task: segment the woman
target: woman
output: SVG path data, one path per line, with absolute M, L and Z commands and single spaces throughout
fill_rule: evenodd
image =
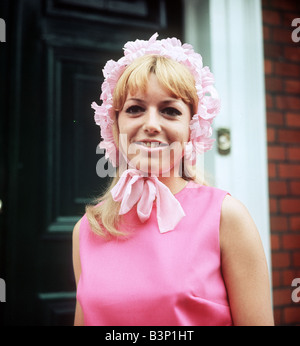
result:
M 96 206 L 87 207 L 86 213 L 76 225 L 73 234 L 73 257 L 75 277 L 77 285 L 77 301 L 74 325 L 273 325 L 268 273 L 264 252 L 255 224 L 245 207 L 226 192 L 206 185 L 200 180 L 195 168 L 198 155 L 211 148 L 212 121 L 219 111 L 219 101 L 217 93 L 213 86 L 213 76 L 207 67 L 203 67 L 201 56 L 193 51 L 192 46 L 185 44 L 174 38 L 159 41 L 156 34 L 147 41 L 127 42 L 124 57 L 117 62 L 109 61 L 104 68 L 105 81 L 102 86 L 102 106 L 93 103 L 96 123 L 101 126 L 102 138 L 101 147 L 106 149 L 106 155 L 117 168 L 117 174 L 108 190 Z

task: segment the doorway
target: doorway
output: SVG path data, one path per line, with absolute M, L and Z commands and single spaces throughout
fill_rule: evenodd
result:
M 0 10 L 7 24 L 7 34 L 5 46 L 1 46 L 1 98 L 0 108 L 1 120 L 1 199 L 3 203 L 3 211 L 1 215 L 0 253 L 1 259 L 0 277 L 6 281 L 6 303 L 0 303 L 2 325 L 72 325 L 75 305 L 75 285 L 72 263 L 72 231 L 76 222 L 83 214 L 87 203 L 100 194 L 107 184 L 107 180 L 96 175 L 96 165 L 101 156 L 95 152 L 100 140 L 99 127 L 94 124 L 93 111 L 90 107 L 91 103 L 99 98 L 102 75 L 101 71 L 107 59 L 119 59 L 124 42 L 137 39 L 149 39 L 155 32 L 159 32 L 161 38 L 172 36 L 182 37 L 181 0 L 174 7 L 174 1 L 156 0 L 89 0 L 53 0 L 33 1 L 1 0 Z

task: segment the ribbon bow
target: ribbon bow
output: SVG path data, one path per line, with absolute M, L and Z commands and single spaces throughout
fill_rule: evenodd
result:
M 145 222 L 150 217 L 155 197 L 157 204 L 157 219 L 160 232 L 163 233 L 173 230 L 178 223 L 185 214 L 179 202 L 171 192 L 167 186 L 160 182 L 156 176 L 146 177 L 139 171 L 134 169 L 129 169 L 124 172 L 117 183 L 111 191 L 112 196 L 115 201 L 121 202 L 119 214 L 122 215 L 130 211 L 135 204 L 137 204 L 137 213 L 141 222 Z

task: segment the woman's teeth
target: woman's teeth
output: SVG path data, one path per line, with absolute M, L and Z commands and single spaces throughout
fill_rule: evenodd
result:
M 162 146 L 167 146 L 167 144 L 158 142 L 136 142 L 136 144 L 139 144 L 150 148 L 150 147 L 154 148 Z

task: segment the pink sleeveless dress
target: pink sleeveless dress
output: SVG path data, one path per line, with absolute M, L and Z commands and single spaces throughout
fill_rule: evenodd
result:
M 221 270 L 219 235 L 219 228 L 222 202 L 227 192 L 215 188 L 197 185 L 190 181 L 185 188 L 175 195 L 187 215 L 178 224 L 175 229 L 166 233 L 160 234 L 157 223 L 155 202 L 149 220 L 143 224 L 137 219 L 136 211 L 132 209 L 125 217 L 124 227 L 130 231 L 130 236 L 124 239 L 105 240 L 92 232 L 86 217 L 82 218 L 80 229 L 80 255 L 82 271 L 77 290 L 77 298 L 83 310 L 85 325 L 128 326 L 186 326 L 209 325 L 233 325 L 227 295 Z

